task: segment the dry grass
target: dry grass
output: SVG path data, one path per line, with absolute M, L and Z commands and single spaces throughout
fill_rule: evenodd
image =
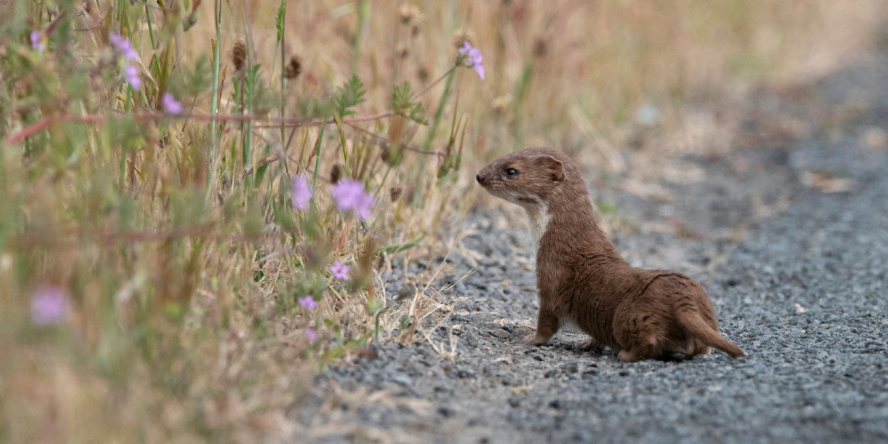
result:
M 0 2 L 0 13 L 14 19 L 1 25 L 0 121 L 0 243 L 0 442 L 250 441 L 299 431 L 289 414 L 318 371 L 377 340 L 402 341 L 426 340 L 417 327 L 438 325 L 445 310 L 430 283 L 436 270 L 406 279 L 419 290 L 398 299 L 386 294 L 379 273 L 417 258 L 444 254 L 455 245 L 462 219 L 475 200 L 471 172 L 481 164 L 523 145 L 549 145 L 568 150 L 597 170 L 627 173 L 626 147 L 653 157 L 691 151 L 717 152 L 729 149 L 733 115 L 729 111 L 750 88 L 794 85 L 829 72 L 865 49 L 887 13 L 883 1 L 681 0 L 531 1 L 287 2 L 282 46 L 276 31 L 277 1 L 221 1 L 219 73 L 213 74 L 216 26 L 213 2 L 56 1 L 32 2 Z M 365 222 L 338 210 L 330 194 L 334 165 L 341 176 L 359 179 L 376 198 L 372 217 Z M 47 284 L 63 288 L 72 302 L 68 316 L 55 327 L 35 326 L 30 313 L 31 295 Z M 106 40 L 111 30 L 134 40 L 144 87 L 137 92 L 122 83 L 121 62 Z M 309 98 L 322 105 L 355 73 L 364 82 L 367 99 L 354 107 L 310 115 Z M 392 109 L 392 90 L 406 80 L 417 94 L 429 126 L 398 116 L 378 116 Z M 482 82 L 473 70 L 457 67 L 452 79 L 434 83 L 453 66 L 458 42 L 465 38 L 482 51 L 488 78 Z M 318 181 L 310 210 L 290 206 L 292 178 L 301 174 Z M 173 92 L 191 117 L 156 116 L 163 92 Z M 337 123 L 282 128 L 273 118 L 308 120 L 334 116 Z M 630 182 L 643 189 L 657 172 L 652 163 L 638 167 Z M 332 278 L 326 268 L 336 259 L 353 267 L 349 282 Z M 44 53 L 32 49 L 28 35 L 34 29 L 49 31 Z M 295 301 L 308 293 L 317 297 L 319 308 L 305 311 Z M 256 119 L 206 121 L 216 114 L 250 114 Z M 445 356 L 458 344 L 433 344 Z M 398 252 L 390 251 L 422 237 L 418 245 Z M 307 326 L 318 332 L 317 341 L 306 336 Z

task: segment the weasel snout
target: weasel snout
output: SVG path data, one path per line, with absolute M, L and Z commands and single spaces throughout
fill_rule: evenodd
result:
M 485 179 L 480 174 L 476 174 L 476 179 L 479 184 L 484 185 Z

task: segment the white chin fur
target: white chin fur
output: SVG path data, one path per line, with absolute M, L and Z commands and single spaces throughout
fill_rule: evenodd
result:
M 529 231 L 534 243 L 535 250 L 539 247 L 540 240 L 547 228 L 550 218 L 547 205 L 537 198 L 537 204 L 532 204 L 522 203 L 521 205 L 526 211 L 528 218 Z
M 542 199 L 536 196 L 520 194 L 514 192 L 502 190 L 488 190 L 494 195 L 508 201 L 519 205 L 525 209 L 528 217 L 528 224 L 529 232 L 534 243 L 534 251 L 538 248 L 540 240 L 547 228 L 550 217 L 548 213 L 548 207 Z M 528 198 L 533 200 L 533 203 L 526 202 Z

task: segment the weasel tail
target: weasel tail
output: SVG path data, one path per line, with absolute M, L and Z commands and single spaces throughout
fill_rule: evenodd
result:
M 696 336 L 697 339 L 710 346 L 720 350 L 735 358 L 746 356 L 744 352 L 735 344 L 722 336 L 708 324 L 705 322 L 697 311 L 684 310 L 676 313 L 676 319 L 681 326 L 691 335 Z

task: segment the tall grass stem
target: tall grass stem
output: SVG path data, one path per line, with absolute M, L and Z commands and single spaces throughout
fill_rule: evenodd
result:
M 214 5 L 215 39 L 212 92 L 210 115 L 218 115 L 220 81 L 221 47 L 221 34 L 222 0 L 215 0 Z M 219 139 L 217 135 L 217 122 L 212 119 L 210 129 L 210 138 L 211 140 L 209 154 L 207 162 L 208 168 L 208 192 L 214 184 L 215 170 L 215 163 L 218 151 Z
M 428 152 L 434 139 L 441 120 L 443 115 L 444 109 L 449 95 L 455 73 L 455 69 L 452 69 L 448 75 L 445 83 L 445 87 L 440 100 L 430 128 L 423 146 L 423 151 Z

